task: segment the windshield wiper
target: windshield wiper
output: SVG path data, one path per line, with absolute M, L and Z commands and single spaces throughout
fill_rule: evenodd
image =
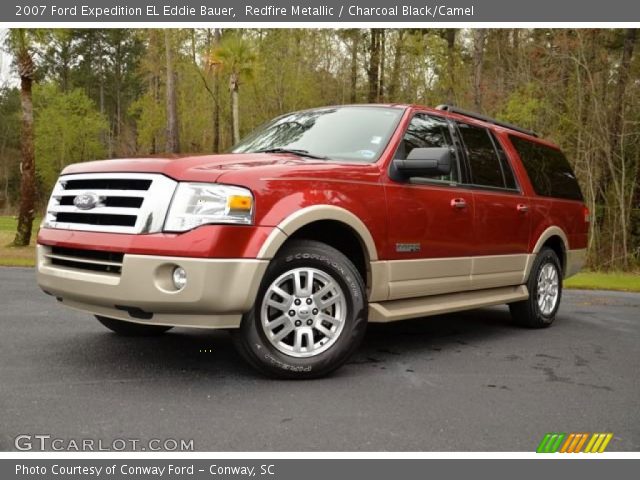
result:
M 315 154 L 311 153 L 308 150 L 300 149 L 276 148 L 272 148 L 268 149 L 259 150 L 255 153 L 289 153 L 304 157 L 315 159 L 321 159 L 325 160 L 329 158 L 328 157 Z

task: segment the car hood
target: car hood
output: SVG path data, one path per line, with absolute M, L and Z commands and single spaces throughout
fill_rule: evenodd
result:
M 121 159 L 94 161 L 69 165 L 63 170 L 62 175 L 86 173 L 113 173 L 117 172 L 154 173 L 163 174 L 174 179 L 184 181 L 203 181 L 212 182 L 217 181 L 224 173 L 239 172 L 245 170 L 269 172 L 288 167 L 307 167 L 318 166 L 325 169 L 328 165 L 328 161 L 303 158 L 290 154 L 248 153 L 250 154 L 227 154 L 177 157 Z

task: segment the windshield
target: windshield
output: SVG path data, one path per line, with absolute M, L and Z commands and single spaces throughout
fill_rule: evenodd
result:
M 369 163 L 377 160 L 386 146 L 403 113 L 403 109 L 384 107 L 336 107 L 297 112 L 281 116 L 259 128 L 243 140 L 232 149 L 232 153 L 281 152 L 289 152 L 308 157 Z

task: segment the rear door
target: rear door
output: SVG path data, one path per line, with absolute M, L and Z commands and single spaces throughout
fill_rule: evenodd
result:
M 522 195 L 508 157 L 498 140 L 489 129 L 457 121 L 457 131 L 460 137 L 469 173 L 469 186 L 473 189 L 474 207 L 474 244 L 471 277 L 471 288 L 477 289 L 520 284 L 526 267 L 531 224 L 531 206 L 527 198 Z

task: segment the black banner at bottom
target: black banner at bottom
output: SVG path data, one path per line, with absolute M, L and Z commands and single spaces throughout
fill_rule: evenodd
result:
M 211 459 L 176 460 L 160 459 L 102 459 L 98 460 L 76 459 L 46 459 L 38 460 L 0 459 L 0 476 L 3 480 L 16 479 L 121 479 L 130 480 L 159 478 L 177 480 L 213 480 L 254 478 L 268 480 L 330 480 L 347 479 L 390 480 L 440 478 L 485 478 L 534 479 L 558 477 L 573 478 L 579 475 L 581 480 L 610 477 L 617 478 L 631 478 L 640 466 L 640 459 L 605 459 L 601 457 L 555 457 L 541 456 L 540 459 L 301 459 L 239 459 L 233 460 Z

